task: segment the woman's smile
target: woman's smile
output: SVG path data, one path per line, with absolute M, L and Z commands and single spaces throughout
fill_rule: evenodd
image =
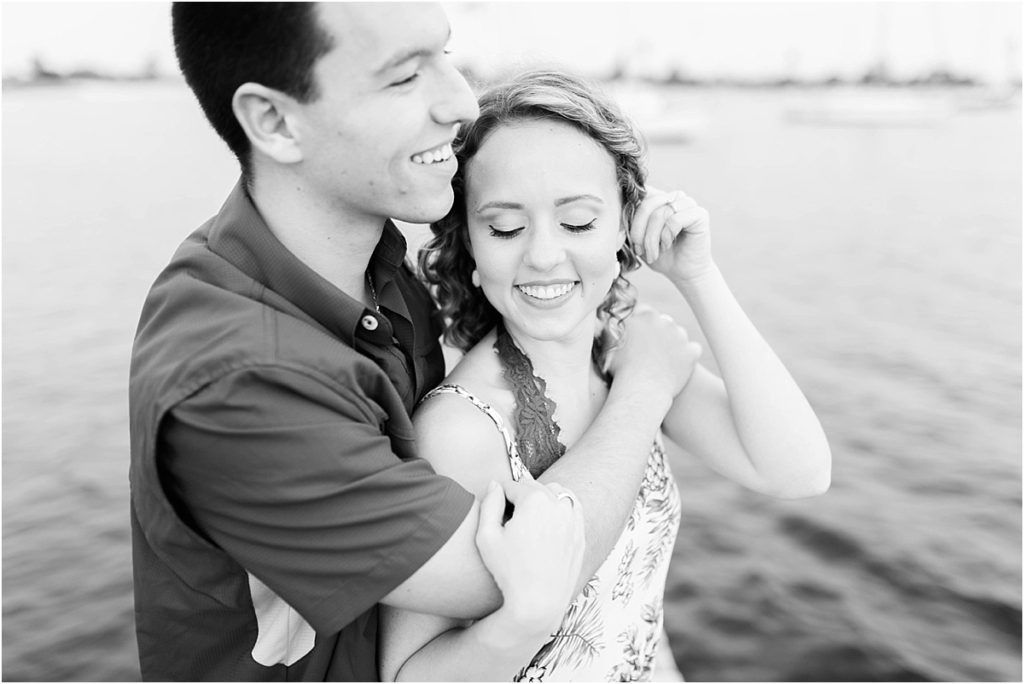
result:
M 568 297 L 576 288 L 580 281 L 565 281 L 554 283 L 527 283 L 515 285 L 515 288 L 526 297 L 543 302 L 553 302 L 562 300 Z

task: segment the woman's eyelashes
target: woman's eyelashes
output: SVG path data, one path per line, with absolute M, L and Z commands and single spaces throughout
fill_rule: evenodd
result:
M 596 218 L 586 223 L 581 225 L 577 225 L 566 223 L 561 223 L 560 225 L 567 230 L 571 232 L 584 232 L 593 229 L 595 224 Z
M 521 233 L 525 229 L 525 225 L 511 229 L 499 229 L 492 225 L 488 224 L 489 232 L 490 236 L 502 239 L 507 239 L 512 238 Z M 580 233 L 592 230 L 595 226 L 596 218 L 586 223 L 582 224 L 560 223 L 561 228 L 573 233 Z
M 514 237 L 520 233 L 526 227 L 520 227 L 512 229 L 505 229 L 505 230 L 496 228 L 492 225 L 488 225 L 491 236 L 503 239 L 508 239 Z

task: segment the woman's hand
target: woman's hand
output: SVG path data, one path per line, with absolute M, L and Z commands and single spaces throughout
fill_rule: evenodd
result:
M 629 230 L 629 238 L 638 256 L 656 271 L 665 275 L 678 284 L 694 283 L 715 268 L 711 253 L 710 238 L 710 220 L 708 212 L 682 191 L 666 192 L 648 186 L 646 196 L 637 209 Z

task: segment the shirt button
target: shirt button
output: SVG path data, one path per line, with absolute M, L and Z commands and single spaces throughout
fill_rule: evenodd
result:
M 377 329 L 379 325 L 378 320 L 374 317 L 370 315 L 364 315 L 361 320 L 361 326 L 368 331 L 373 331 Z

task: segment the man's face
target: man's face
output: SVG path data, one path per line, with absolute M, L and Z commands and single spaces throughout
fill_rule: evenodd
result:
M 313 72 L 320 95 L 317 100 L 299 107 L 300 142 L 303 152 L 302 172 L 317 196 L 309 199 L 328 203 L 330 210 L 353 222 L 380 223 L 386 217 L 422 224 L 444 217 L 454 200 L 450 182 L 458 164 L 449 147 L 460 124 L 477 118 L 476 98 L 445 52 L 451 29 L 441 8 L 433 4 L 364 3 L 325 3 L 318 5 L 319 23 L 335 40 L 335 48 L 318 61 Z

